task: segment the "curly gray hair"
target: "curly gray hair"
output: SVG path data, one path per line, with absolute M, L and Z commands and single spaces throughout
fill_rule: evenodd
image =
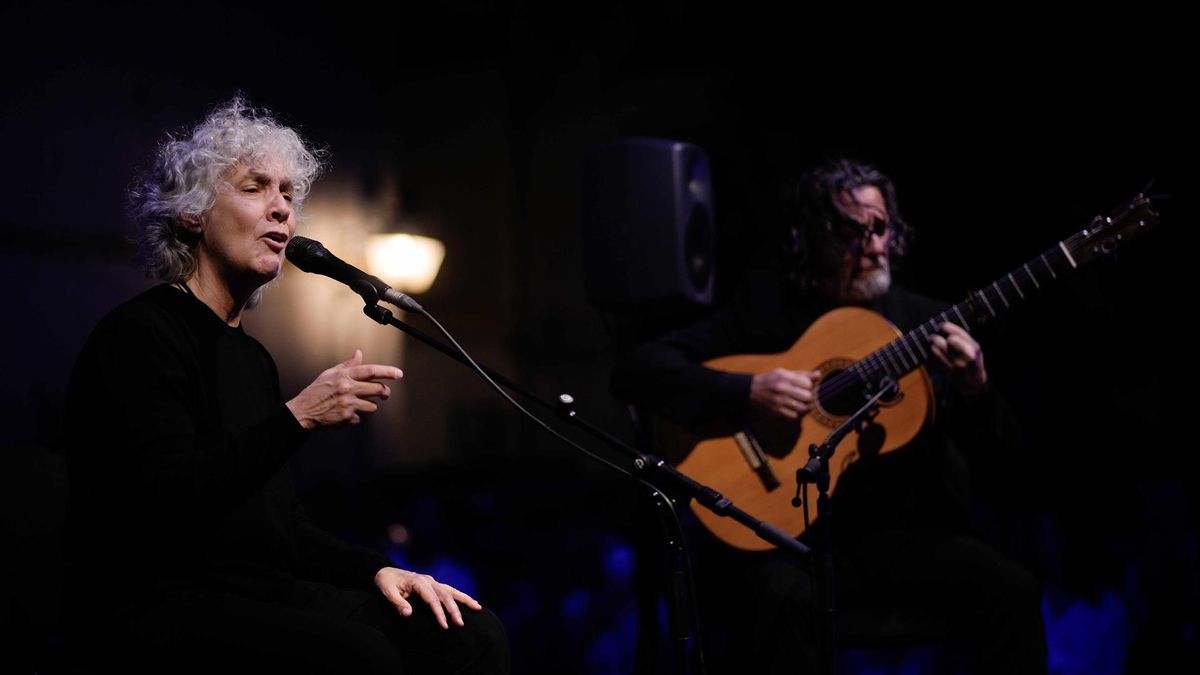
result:
M 237 165 L 256 165 L 266 160 L 280 161 L 293 184 L 293 207 L 298 218 L 305 199 L 321 168 L 321 151 L 313 148 L 291 128 L 282 125 L 266 110 L 253 108 L 240 94 L 217 108 L 188 134 L 179 138 L 169 135 L 156 154 L 154 164 L 130 191 L 130 210 L 139 230 L 138 239 L 140 257 L 148 275 L 166 283 L 183 282 L 192 275 L 196 264 L 194 248 L 198 239 L 183 226 L 184 218 L 198 218 L 214 205 L 217 190 L 223 178 Z

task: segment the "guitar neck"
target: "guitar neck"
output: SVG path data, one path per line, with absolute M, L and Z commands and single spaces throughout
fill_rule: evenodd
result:
M 955 323 L 969 332 L 995 318 L 1078 266 L 1062 241 L 988 285 L 967 295 L 965 299 L 940 313 L 856 363 L 852 369 L 867 382 L 876 382 L 885 377 L 898 378 L 924 365 L 931 358 L 930 337 L 940 332 L 940 325 L 945 322 Z
M 1124 241 L 1138 235 L 1155 224 L 1158 217 L 1149 199 L 1139 194 L 1107 216 L 1099 216 L 1093 219 L 1089 227 L 1076 233 L 985 287 L 969 294 L 967 298 L 866 357 L 849 369 L 865 383 L 876 383 L 885 377 L 898 378 L 924 365 L 930 358 L 930 337 L 939 332 L 939 326 L 945 322 L 955 323 L 969 332 L 995 318 L 1015 305 L 1072 270 L 1097 257 L 1112 255 Z

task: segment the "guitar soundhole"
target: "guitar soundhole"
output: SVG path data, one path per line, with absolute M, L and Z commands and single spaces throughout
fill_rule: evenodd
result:
M 856 382 L 851 382 L 849 377 L 835 377 L 843 371 L 839 370 L 824 376 L 818 393 L 821 407 L 831 415 L 837 417 L 847 417 L 856 411 L 864 402 L 864 388 Z
M 819 420 L 831 427 L 837 426 L 841 421 L 858 410 L 869 397 L 869 393 L 857 376 L 843 372 L 853 364 L 850 360 L 838 359 L 821 364 L 818 368 L 822 373 L 818 389 L 818 408 L 814 412 Z M 903 391 L 893 396 L 882 400 L 881 404 L 885 406 L 897 404 L 903 397 Z

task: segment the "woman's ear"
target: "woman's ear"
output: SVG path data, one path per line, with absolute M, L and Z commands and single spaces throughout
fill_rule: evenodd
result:
M 181 225 L 185 231 L 192 235 L 198 236 L 201 234 L 202 226 L 202 216 L 182 215 L 179 220 Z

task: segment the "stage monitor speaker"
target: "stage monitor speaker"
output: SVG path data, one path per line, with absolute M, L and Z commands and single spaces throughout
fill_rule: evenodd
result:
M 664 139 L 632 138 L 590 148 L 585 161 L 582 218 L 587 299 L 600 307 L 613 310 L 685 309 L 712 304 L 714 283 L 715 232 L 710 166 L 706 153 L 696 145 Z

